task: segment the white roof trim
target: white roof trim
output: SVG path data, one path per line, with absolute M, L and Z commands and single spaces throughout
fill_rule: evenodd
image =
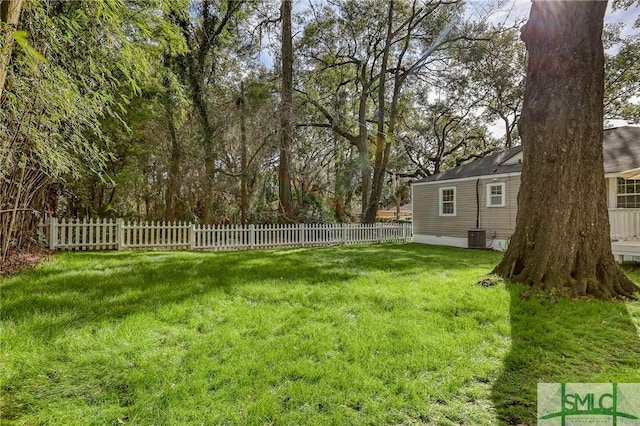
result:
M 640 168 L 634 168 L 636 169 L 632 169 L 625 171 L 624 171 L 617 173 L 617 177 L 618 176 L 625 179 L 632 180 L 640 180 Z
M 512 173 L 507 173 L 488 175 L 473 176 L 471 177 L 452 179 L 446 179 L 434 181 L 422 182 L 414 182 L 411 186 L 424 185 L 442 184 L 446 185 L 452 183 L 468 181 L 474 181 L 479 179 L 484 180 L 488 180 L 505 178 L 519 176 L 521 175 L 521 172 L 510 172 Z

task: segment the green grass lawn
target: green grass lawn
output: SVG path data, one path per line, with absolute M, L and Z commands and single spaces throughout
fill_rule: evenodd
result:
M 640 303 L 520 301 L 518 288 L 500 284 L 487 288 L 476 285 L 501 258 L 498 253 L 408 244 L 225 253 L 157 252 L 64 253 L 36 269 L 0 281 L 2 317 L 0 363 L 2 424 L 118 425 L 275 424 L 279 425 L 414 424 L 535 424 L 537 382 L 640 382 Z M 640 282 L 640 272 L 629 268 L 630 276 Z

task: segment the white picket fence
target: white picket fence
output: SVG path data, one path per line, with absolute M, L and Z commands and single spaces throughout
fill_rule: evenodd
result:
M 400 242 L 411 241 L 412 227 L 410 223 L 392 224 L 294 224 L 272 225 L 233 225 L 209 226 L 178 222 L 169 223 L 161 222 L 126 222 L 122 219 L 112 220 L 71 220 L 51 218 L 39 225 L 40 239 L 52 250 L 107 250 L 140 249 L 233 250 L 284 247 L 298 247 L 343 244 Z
M 640 209 L 609 209 L 610 231 L 611 239 L 618 240 L 629 240 L 640 239 Z

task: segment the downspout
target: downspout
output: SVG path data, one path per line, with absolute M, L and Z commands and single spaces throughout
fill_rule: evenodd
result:
M 476 181 L 476 224 L 475 229 L 479 229 L 480 208 L 479 201 L 479 183 L 480 179 L 478 178 Z
M 479 177 L 476 181 L 476 230 L 480 229 L 479 223 L 480 215 L 479 192 L 479 185 L 480 179 Z M 489 249 L 490 248 L 491 248 L 495 239 L 495 232 L 492 236 L 491 240 L 487 246 L 486 241 L 485 239 L 485 248 Z

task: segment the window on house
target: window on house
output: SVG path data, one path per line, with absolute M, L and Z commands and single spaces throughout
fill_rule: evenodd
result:
M 501 207 L 505 206 L 505 183 L 491 183 L 487 185 L 487 207 Z
M 456 190 L 455 186 L 450 188 L 440 188 L 440 216 L 456 216 Z
M 632 180 L 626 180 L 622 178 L 617 178 L 617 208 L 640 208 L 640 181 Z

